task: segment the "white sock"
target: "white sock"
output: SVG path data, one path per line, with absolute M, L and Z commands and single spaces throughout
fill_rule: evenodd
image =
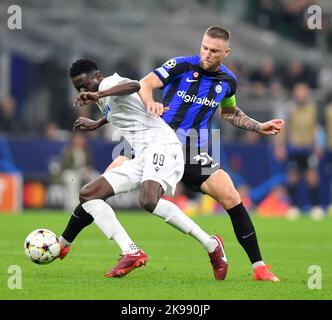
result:
M 262 261 L 258 261 L 252 264 L 253 268 L 254 269 L 255 269 L 259 266 L 263 266 L 266 264 Z
M 154 214 L 164 219 L 165 221 L 184 233 L 189 234 L 201 243 L 206 250 L 210 253 L 215 249 L 217 245 L 217 241 L 205 232 L 192 220 L 187 216 L 173 203 L 164 199 L 160 199 L 153 213 Z
M 102 232 L 106 235 L 108 239 L 113 239 L 117 243 L 121 250 L 123 255 L 125 254 L 137 252 L 138 249 L 129 236 L 118 220 L 112 208 L 104 201 L 100 199 L 96 199 L 85 202 L 82 206 L 86 212 L 90 214 L 94 219 L 95 223 Z
M 213 252 L 216 248 L 218 244 L 218 242 L 211 236 L 206 233 L 196 224 L 193 225 L 195 226 L 191 229 L 190 234 L 193 237 L 199 241 L 209 253 Z
M 59 238 L 58 238 L 61 245 L 66 248 L 67 247 L 71 245 L 70 241 L 69 243 L 65 238 L 62 237 L 64 236 L 59 236 Z

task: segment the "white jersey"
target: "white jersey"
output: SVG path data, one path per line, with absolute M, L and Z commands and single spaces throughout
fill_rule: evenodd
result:
M 101 111 L 104 115 L 109 123 L 113 125 L 128 142 L 137 154 L 149 146 L 166 144 L 173 143 L 181 143 L 174 132 L 159 116 L 158 118 L 154 117 L 147 112 L 146 108 L 137 93 L 130 94 L 132 95 L 118 96 L 109 96 L 99 99 L 97 103 Z M 120 76 L 115 72 L 113 75 L 103 79 L 99 86 L 99 91 L 104 91 L 120 83 L 119 82 L 127 79 Z

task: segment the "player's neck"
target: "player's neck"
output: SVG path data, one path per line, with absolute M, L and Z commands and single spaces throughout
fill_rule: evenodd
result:
M 201 73 L 202 73 L 206 75 L 215 75 L 219 73 L 219 71 L 220 65 L 216 70 L 212 71 L 214 70 L 209 70 L 203 69 L 200 65 Z

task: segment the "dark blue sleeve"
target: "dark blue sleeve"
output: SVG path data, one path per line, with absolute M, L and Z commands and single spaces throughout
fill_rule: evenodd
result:
M 226 66 L 222 65 L 221 70 L 221 71 L 223 74 L 223 82 L 226 84 L 227 88 L 227 93 L 225 96 L 225 98 L 231 97 L 236 93 L 237 89 L 237 82 L 238 82 L 237 78 L 234 73 L 229 70 Z
M 226 98 L 231 97 L 236 94 L 237 88 L 237 79 L 233 73 L 232 75 L 228 75 L 230 76 L 226 79 L 227 87 L 228 91 L 226 96 L 224 97 Z
M 162 66 L 158 68 L 153 71 L 159 78 L 162 82 L 164 86 L 165 86 L 171 82 L 175 77 L 180 76 L 187 71 L 187 63 L 185 57 L 174 57 L 176 58 L 172 58 L 165 62 Z

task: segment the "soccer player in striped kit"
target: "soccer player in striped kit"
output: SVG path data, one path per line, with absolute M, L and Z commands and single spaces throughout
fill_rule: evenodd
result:
M 222 64 L 224 58 L 230 54 L 230 32 L 218 26 L 212 26 L 205 31 L 202 41 L 199 55 L 176 57 L 169 60 L 140 81 L 141 87 L 139 95 L 150 113 L 156 116 L 161 116 L 170 127 L 176 131 L 179 139 L 185 146 L 185 169 L 182 182 L 193 190 L 208 194 L 222 205 L 230 216 L 236 237 L 246 252 L 253 266 L 255 280 L 272 281 L 280 280 L 269 270 L 270 266 L 266 266 L 261 255 L 254 227 L 237 191 L 234 186 L 229 175 L 223 170 L 209 152 L 209 141 L 211 137 L 210 122 L 213 115 L 217 110 L 221 112 L 222 118 L 228 121 L 236 127 L 260 133 L 264 135 L 273 135 L 278 134 L 285 124 L 281 118 L 262 123 L 250 118 L 237 107 L 235 94 L 237 86 L 236 76 Z M 161 103 L 155 101 L 153 97 L 153 89 L 164 89 Z M 168 111 L 164 113 L 164 106 L 169 107 Z

